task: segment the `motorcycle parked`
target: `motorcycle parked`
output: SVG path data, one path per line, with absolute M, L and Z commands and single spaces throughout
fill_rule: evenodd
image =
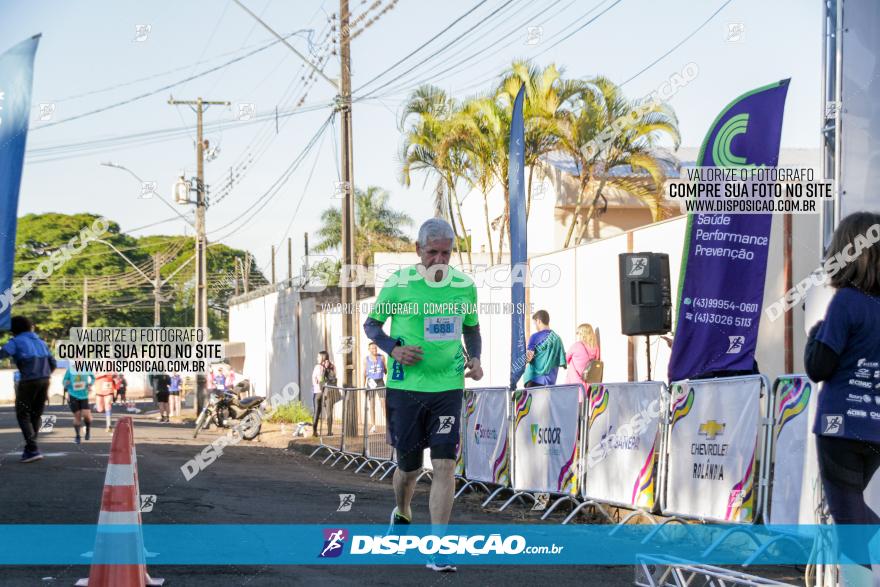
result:
M 221 428 L 231 428 L 239 433 L 244 440 L 253 440 L 259 434 L 262 423 L 261 404 L 265 401 L 265 397 L 252 396 L 241 399 L 234 393 L 225 390 L 212 393 L 207 404 L 197 418 L 193 437 L 196 438 L 201 429 L 213 424 Z

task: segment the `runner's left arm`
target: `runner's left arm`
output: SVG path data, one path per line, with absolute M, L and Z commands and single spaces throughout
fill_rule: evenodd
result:
M 474 358 L 479 360 L 481 355 L 481 346 L 482 344 L 479 324 L 471 326 L 465 325 L 463 327 L 463 333 L 465 348 L 469 358 Z
M 472 283 L 469 289 L 470 305 L 471 310 L 464 316 L 463 323 L 462 332 L 464 339 L 466 352 L 470 358 L 479 360 L 481 355 L 481 348 L 482 344 L 479 326 L 479 318 L 476 310 L 477 306 L 477 292 L 475 287 Z

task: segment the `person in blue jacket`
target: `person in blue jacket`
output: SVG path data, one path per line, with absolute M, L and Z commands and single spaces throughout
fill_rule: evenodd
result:
M 15 393 L 15 408 L 17 420 L 25 440 L 25 446 L 20 462 L 25 463 L 35 462 L 43 458 L 36 441 L 40 429 L 43 410 L 47 400 L 50 377 L 57 365 L 45 342 L 34 333 L 34 326 L 30 319 L 22 316 L 13 316 L 10 323 L 13 338 L 0 348 L 0 358 L 12 357 L 20 374 Z
M 880 214 L 859 211 L 844 218 L 836 229 L 827 255 L 826 270 L 837 259 L 837 271 L 829 270 L 830 284 L 835 290 L 824 319 L 810 330 L 804 360 L 807 373 L 813 381 L 823 383 L 818 399 L 814 429 L 820 474 L 828 507 L 835 524 L 878 528 L 880 517 L 865 501 L 864 491 L 880 466 L 880 243 Z M 867 547 L 868 535 L 862 540 L 841 540 L 841 553 L 854 564 L 842 564 L 846 585 L 871 585 L 872 579 Z

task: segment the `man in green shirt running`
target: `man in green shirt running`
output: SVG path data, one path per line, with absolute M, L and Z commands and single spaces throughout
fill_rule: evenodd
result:
M 419 265 L 402 268 L 391 275 L 384 285 L 364 326 L 366 335 L 393 359 L 386 384 L 386 419 L 391 443 L 396 449 L 398 466 L 394 474 L 393 482 L 396 504 L 391 516 L 392 533 L 400 534 L 400 525 L 410 524 L 412 517 L 410 504 L 422 465 L 423 450 L 430 448 L 433 473 L 429 504 L 432 525 L 445 526 L 450 518 L 454 492 L 454 472 L 459 434 L 464 377 L 480 380 L 483 374 L 479 359 L 481 347 L 477 310 L 477 294 L 473 281 L 465 274 L 449 266 L 454 237 L 450 224 L 434 217 L 420 227 L 416 251 L 420 258 Z M 436 571 L 455 571 L 456 567 L 435 556 L 427 566 Z M 381 329 L 388 318 L 392 320 L 390 336 Z

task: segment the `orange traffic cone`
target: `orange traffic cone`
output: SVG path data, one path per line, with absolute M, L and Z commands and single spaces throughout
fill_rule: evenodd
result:
M 122 417 L 118 422 L 112 438 L 109 462 L 105 479 L 93 558 L 96 562 L 91 565 L 89 577 L 78 581 L 76 586 L 103 587 L 142 587 L 164 584 L 164 579 L 152 579 L 148 574 L 146 568 L 140 509 L 140 497 L 133 434 L 133 425 L 131 417 Z M 122 564 L 107 564 L 100 561 L 110 560 L 114 556 L 137 562 Z

